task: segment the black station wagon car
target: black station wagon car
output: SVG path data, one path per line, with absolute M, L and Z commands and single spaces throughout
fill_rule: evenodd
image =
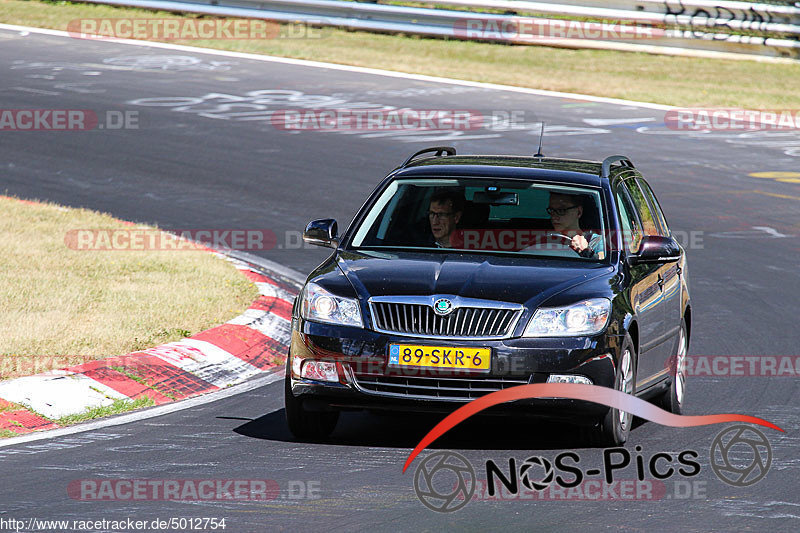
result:
M 293 307 L 292 336 L 285 383 L 285 411 L 290 430 L 297 438 L 320 439 L 334 431 L 341 410 L 355 409 L 447 412 L 489 392 L 532 383 L 582 383 L 608 387 L 654 401 L 674 413 L 680 413 L 685 396 L 685 365 L 691 322 L 685 251 L 673 237 L 652 189 L 626 156 L 611 156 L 600 162 L 525 156 L 457 155 L 452 147 L 435 147 L 414 154 L 379 184 L 340 238 L 334 219 L 313 220 L 304 231 L 304 240 L 336 250 L 310 274 Z M 554 398 L 522 400 L 491 408 L 496 413 L 518 416 L 525 414 L 571 422 L 584 427 L 597 443 L 619 445 L 628 438 L 632 415 L 594 403 Z

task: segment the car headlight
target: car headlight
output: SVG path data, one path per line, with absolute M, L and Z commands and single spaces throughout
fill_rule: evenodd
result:
M 608 322 L 610 316 L 611 304 L 610 300 L 605 298 L 596 298 L 579 302 L 569 306 L 554 308 L 541 308 L 537 309 L 525 330 L 523 337 L 552 337 L 590 335 L 598 333 L 604 329 Z
M 352 326 L 363 327 L 359 303 L 357 299 L 346 298 L 335 296 L 318 285 L 313 283 L 308 283 L 304 289 L 302 299 L 301 314 L 304 319 L 327 323 Z

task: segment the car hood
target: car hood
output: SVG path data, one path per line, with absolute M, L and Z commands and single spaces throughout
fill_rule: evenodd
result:
M 373 296 L 416 295 L 448 295 L 524 304 L 533 309 L 553 295 L 599 276 L 610 275 L 614 269 L 608 265 L 588 262 L 538 258 L 445 253 L 383 252 L 348 252 L 337 253 L 337 265 L 361 298 L 366 299 Z

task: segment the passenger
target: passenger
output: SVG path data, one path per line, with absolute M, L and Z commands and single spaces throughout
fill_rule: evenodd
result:
M 602 234 L 584 231 L 580 228 L 579 221 L 583 213 L 584 207 L 581 200 L 582 196 L 560 193 L 550 193 L 549 205 L 547 211 L 551 218 L 551 222 L 557 233 L 567 241 L 571 249 L 583 257 L 592 258 L 602 258 L 604 251 L 604 240 Z
M 451 237 L 462 217 L 465 202 L 464 197 L 460 190 L 455 188 L 449 188 L 436 191 L 432 197 L 429 206 L 428 214 L 433 243 L 431 245 L 443 248 L 450 248 L 454 245 L 451 242 Z

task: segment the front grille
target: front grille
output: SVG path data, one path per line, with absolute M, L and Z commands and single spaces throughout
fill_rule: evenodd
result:
M 457 401 L 468 401 L 496 391 L 520 385 L 528 384 L 528 380 L 522 377 L 514 378 L 505 377 L 477 378 L 425 377 L 377 376 L 360 376 L 352 375 L 352 379 L 356 388 L 366 393 L 381 396 L 414 399 L 427 399 Z
M 372 301 L 371 308 L 375 327 L 378 331 L 408 335 L 465 338 L 500 338 L 510 335 L 513 326 L 522 312 L 521 308 L 499 308 L 459 306 L 446 316 L 437 315 L 429 304 Z

